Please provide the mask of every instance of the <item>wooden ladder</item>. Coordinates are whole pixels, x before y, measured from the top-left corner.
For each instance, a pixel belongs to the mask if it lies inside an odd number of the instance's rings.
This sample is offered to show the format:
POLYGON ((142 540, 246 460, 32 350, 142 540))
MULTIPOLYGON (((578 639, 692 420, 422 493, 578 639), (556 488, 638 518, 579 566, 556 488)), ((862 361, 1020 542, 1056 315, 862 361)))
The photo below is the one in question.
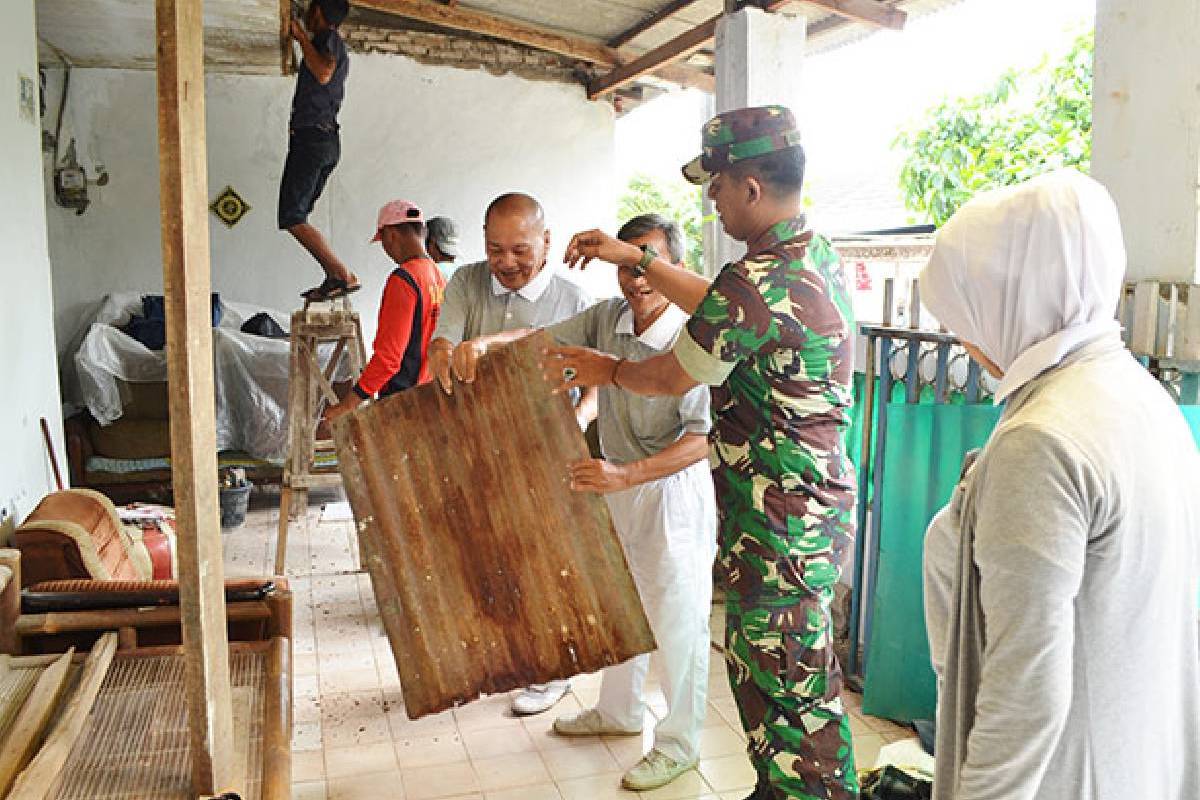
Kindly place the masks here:
POLYGON ((332 439, 317 439, 318 429, 324 408, 339 401, 332 384, 339 363, 344 356, 348 358, 351 373, 356 380, 365 365, 365 351, 358 314, 352 308, 347 296, 315 304, 306 301, 304 308, 293 313, 291 317, 288 415, 289 423, 289 451, 281 486, 279 522, 274 570, 276 575, 285 575, 288 528, 292 515, 307 520, 308 491, 313 488, 340 486, 342 482, 337 467, 316 467, 317 455, 335 452, 332 439), (332 355, 322 366, 318 351, 321 345, 332 343, 332 355))

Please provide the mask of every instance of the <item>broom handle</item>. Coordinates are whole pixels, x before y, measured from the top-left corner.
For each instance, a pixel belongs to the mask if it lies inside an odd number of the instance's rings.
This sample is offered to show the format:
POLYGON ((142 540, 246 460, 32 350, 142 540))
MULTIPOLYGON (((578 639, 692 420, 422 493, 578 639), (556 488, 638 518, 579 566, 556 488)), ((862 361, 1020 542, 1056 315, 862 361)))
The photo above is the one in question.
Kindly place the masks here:
POLYGON ((50 458, 58 491, 62 491, 65 489, 61 475, 49 427, 46 418, 41 417, 40 422, 45 444, 50 458))

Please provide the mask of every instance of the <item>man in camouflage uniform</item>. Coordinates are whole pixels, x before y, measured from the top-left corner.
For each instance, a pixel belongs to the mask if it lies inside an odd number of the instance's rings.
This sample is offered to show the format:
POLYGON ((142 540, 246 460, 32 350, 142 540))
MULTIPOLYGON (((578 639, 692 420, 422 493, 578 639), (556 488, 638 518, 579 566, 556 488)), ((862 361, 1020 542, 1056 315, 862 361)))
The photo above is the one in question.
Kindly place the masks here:
POLYGON ((678 394, 700 382, 713 385, 712 467, 720 512, 719 564, 724 576, 727 609, 726 654, 729 675, 758 777, 752 800, 841 800, 858 796, 848 715, 841 702, 842 673, 832 650, 831 605, 844 551, 853 537, 855 478, 843 441, 851 400, 853 329, 849 294, 840 261, 828 241, 809 232, 799 211, 804 159, 792 112, 777 106, 736 110, 714 118, 703 130, 703 154, 683 169, 693 183, 706 183, 728 234, 749 246, 744 259, 724 267, 713 282, 672 267, 651 251, 639 252, 597 230, 576 235, 566 256, 573 263, 598 259, 643 271, 650 285, 693 314, 671 353, 635 363, 576 348, 553 349, 546 360, 547 377, 560 387, 612 384, 641 394, 678 394))

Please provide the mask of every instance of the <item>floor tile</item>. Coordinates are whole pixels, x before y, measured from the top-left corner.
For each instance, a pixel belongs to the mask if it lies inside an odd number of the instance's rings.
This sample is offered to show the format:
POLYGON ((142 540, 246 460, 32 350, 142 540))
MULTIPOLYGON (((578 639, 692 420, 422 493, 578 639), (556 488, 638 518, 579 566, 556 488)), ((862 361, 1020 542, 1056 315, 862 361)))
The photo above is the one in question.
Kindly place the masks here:
POLYGON ((700 734, 700 758, 711 758, 742 753, 746 751, 746 741, 739 733, 726 726, 703 729, 700 734))
POLYGON ((468 762, 461 762, 457 764, 433 766, 402 770, 403 782, 407 800, 438 800, 455 796, 479 792, 480 788, 474 771, 468 762))
POLYGON ((639 737, 604 737, 604 743, 622 770, 626 770, 635 765, 652 746, 652 739, 639 737))
POLYGON ((396 756, 391 740, 380 742, 357 745, 350 747, 328 747, 324 750, 326 775, 329 781, 345 777, 378 773, 389 773, 398 771, 396 756))
POLYGON ((493 729, 465 731, 462 735, 462 740, 471 759, 475 761, 511 754, 529 752, 535 749, 533 740, 522 725, 504 729, 501 736, 493 729))
POLYGON ((472 760, 480 788, 485 792, 546 783, 551 782, 551 776, 538 752, 526 752, 486 759, 472 760))
POLYGON ((485 800, 561 800, 562 797, 556 785, 552 783, 542 784, 485 792, 485 800))
POLYGON ((391 734, 388 721, 379 693, 355 693, 339 695, 327 695, 322 698, 322 732, 324 744, 328 747, 342 747, 391 740, 391 734))
POLYGON ((315 781, 297 782, 292 784, 292 796, 293 800, 327 800, 326 787, 325 780, 315 781))
POLYGON ((296 783, 314 781, 323 781, 325 776, 325 770, 324 753, 322 749, 292 752, 292 781, 296 783))
POLYGON ((507 695, 500 695, 474 701, 453 710, 454 717, 461 731, 493 729, 521 725, 521 720, 513 716, 510 711, 511 701, 507 695))
POLYGON ((440 736, 420 737, 395 741, 394 746, 397 761, 402 770, 443 764, 464 763, 470 760, 458 734, 445 734, 440 736))
POLYGON ((560 748, 543 751, 541 755, 545 762, 547 768, 555 781, 559 781, 602 774, 622 769, 603 741, 595 741, 579 746, 560 748))
POLYGON ((403 787, 399 770, 388 773, 381 773, 354 775, 328 781, 328 800, 397 800, 406 800, 412 795, 407 795, 403 787))
POLYGON ((339 694, 378 690, 380 686, 379 672, 373 667, 371 669, 341 670, 322 670, 319 677, 320 689, 323 694, 339 694))
POLYGON ((638 797, 637 793, 625 790, 620 787, 622 773, 616 772, 607 774, 556 782, 564 800, 627 800, 638 797))
POLYGON ((746 754, 739 754, 710 759, 701 759, 699 766, 699 771, 709 785, 718 792, 724 792, 753 786, 756 781, 756 774, 746 754))

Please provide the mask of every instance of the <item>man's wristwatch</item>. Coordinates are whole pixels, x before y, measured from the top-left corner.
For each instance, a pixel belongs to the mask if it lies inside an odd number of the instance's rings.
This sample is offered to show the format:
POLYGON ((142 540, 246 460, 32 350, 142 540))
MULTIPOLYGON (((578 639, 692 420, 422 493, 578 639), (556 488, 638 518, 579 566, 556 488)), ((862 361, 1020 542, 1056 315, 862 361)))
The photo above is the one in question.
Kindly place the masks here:
POLYGON ((644 244, 639 247, 642 251, 642 256, 638 263, 631 268, 632 274, 636 277, 641 277, 646 274, 646 270, 652 261, 660 255, 651 245, 644 244))

